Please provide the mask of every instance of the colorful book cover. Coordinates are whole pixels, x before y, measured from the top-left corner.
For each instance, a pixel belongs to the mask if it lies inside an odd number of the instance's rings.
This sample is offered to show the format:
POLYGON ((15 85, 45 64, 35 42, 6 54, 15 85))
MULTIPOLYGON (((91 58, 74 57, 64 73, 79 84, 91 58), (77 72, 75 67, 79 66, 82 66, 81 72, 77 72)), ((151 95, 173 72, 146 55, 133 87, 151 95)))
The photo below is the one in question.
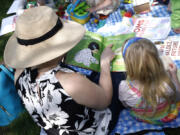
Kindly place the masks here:
POLYGON ((155 43, 157 48, 159 51, 160 55, 164 55, 168 56, 173 60, 180 60, 180 35, 179 37, 177 36, 171 36, 169 37, 165 40, 161 41, 157 41, 153 42, 155 43))
MULTIPOLYGON (((165 57, 163 56, 169 57, 177 66, 179 70, 180 68, 180 36, 172 36, 168 37, 166 40, 158 41, 154 41, 155 44, 160 54, 160 56, 161 56, 165 57)), ((165 63, 168 63, 168 60, 166 60, 165 63)))
POLYGON ((67 53, 65 61, 66 64, 77 66, 83 68, 88 69, 99 72, 100 70, 100 57, 102 52, 109 44, 113 44, 112 50, 115 52, 115 57, 111 64, 111 71, 118 72, 125 71, 125 67, 124 62, 121 51, 121 48, 124 42, 128 39, 135 36, 135 33, 123 34, 114 36, 110 36, 104 37, 98 34, 87 31, 83 39, 71 50, 67 53))
POLYGON ((140 18, 137 18, 135 21, 134 27, 133 28, 133 32, 135 32, 137 37, 142 37, 147 38, 151 40, 162 40, 166 39, 171 29, 170 21, 170 17, 144 17, 140 18))

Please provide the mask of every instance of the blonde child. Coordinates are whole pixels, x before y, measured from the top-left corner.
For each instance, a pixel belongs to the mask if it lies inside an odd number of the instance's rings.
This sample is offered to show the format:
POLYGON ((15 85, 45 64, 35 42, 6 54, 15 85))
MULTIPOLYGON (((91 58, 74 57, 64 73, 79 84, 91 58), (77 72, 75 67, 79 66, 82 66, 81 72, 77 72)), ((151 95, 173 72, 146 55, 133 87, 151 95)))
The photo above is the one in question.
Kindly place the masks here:
POLYGON ((158 51, 153 43, 147 39, 135 37, 128 40, 125 44, 122 49, 122 53, 123 55, 126 68, 127 79, 121 82, 119 86, 119 99, 126 107, 130 109, 131 115, 138 120, 146 122, 153 124, 162 124, 170 121, 176 118, 178 114, 178 105, 176 102, 176 90, 180 90, 180 84, 177 75, 177 70, 176 66, 172 63, 170 63, 168 69, 168 73, 165 69, 162 61, 159 56, 158 51))

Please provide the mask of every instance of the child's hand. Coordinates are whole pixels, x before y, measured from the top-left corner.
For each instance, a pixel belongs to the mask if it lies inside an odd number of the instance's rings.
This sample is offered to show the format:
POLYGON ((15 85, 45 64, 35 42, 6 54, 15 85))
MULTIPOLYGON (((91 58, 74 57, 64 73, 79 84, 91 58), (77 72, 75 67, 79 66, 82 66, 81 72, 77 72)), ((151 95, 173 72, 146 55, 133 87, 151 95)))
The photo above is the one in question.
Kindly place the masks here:
POLYGON ((115 57, 115 53, 113 52, 111 48, 113 45, 111 44, 107 46, 104 50, 101 55, 101 66, 105 64, 106 66, 106 64, 110 64, 110 63, 113 59, 115 57))
POLYGON ((177 76, 177 69, 176 65, 172 62, 173 63, 169 63, 169 67, 168 70, 170 74, 171 77, 173 78, 177 76))

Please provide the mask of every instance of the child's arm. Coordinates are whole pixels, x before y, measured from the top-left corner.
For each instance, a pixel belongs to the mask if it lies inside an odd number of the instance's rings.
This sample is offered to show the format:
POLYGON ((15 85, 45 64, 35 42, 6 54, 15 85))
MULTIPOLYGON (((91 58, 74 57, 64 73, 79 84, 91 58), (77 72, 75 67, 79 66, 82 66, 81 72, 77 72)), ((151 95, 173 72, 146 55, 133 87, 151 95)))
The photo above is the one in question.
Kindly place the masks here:
POLYGON ((112 5, 112 0, 103 0, 105 1, 101 3, 96 6, 89 9, 89 12, 92 13, 107 7, 108 6, 112 5))
POLYGON ((169 66, 169 70, 168 70, 172 79, 175 84, 176 87, 179 92, 180 90, 180 84, 177 74, 177 68, 175 64, 174 63, 170 63, 169 66))

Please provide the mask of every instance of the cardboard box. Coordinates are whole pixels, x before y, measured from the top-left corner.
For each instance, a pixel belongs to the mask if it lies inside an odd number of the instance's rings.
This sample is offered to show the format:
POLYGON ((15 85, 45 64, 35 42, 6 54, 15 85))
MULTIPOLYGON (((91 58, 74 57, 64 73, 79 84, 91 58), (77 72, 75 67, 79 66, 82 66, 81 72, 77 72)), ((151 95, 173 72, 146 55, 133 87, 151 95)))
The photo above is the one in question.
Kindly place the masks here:
POLYGON ((150 5, 148 1, 147 3, 146 3, 139 5, 134 5, 134 10, 136 14, 147 12, 151 11, 150 10, 150 5))

